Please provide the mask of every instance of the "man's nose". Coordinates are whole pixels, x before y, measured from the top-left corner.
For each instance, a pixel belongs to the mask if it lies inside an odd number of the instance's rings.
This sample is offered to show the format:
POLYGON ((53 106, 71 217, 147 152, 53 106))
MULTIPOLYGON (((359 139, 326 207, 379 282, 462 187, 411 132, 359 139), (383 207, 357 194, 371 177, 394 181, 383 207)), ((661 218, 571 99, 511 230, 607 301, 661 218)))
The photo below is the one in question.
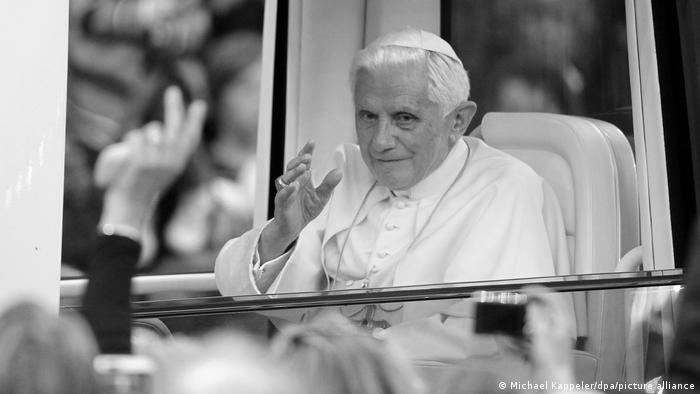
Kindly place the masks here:
POLYGON ((392 131, 393 127, 389 119, 380 119, 377 125, 376 131, 372 140, 372 149, 378 152, 382 152, 394 148, 396 144, 396 141, 392 131))

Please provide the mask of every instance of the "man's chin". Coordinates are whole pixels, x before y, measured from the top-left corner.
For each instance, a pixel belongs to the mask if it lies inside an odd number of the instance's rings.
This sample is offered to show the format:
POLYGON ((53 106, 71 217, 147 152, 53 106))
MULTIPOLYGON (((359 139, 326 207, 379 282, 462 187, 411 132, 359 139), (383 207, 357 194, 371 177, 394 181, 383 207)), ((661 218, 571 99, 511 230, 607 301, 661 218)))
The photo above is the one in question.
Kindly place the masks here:
POLYGON ((397 191, 409 189, 414 184, 413 179, 405 168, 400 164, 402 161, 388 163, 386 162, 375 162, 371 171, 377 180, 379 184, 387 187, 392 190, 397 191))
POLYGON ((409 189, 412 185, 411 183, 405 180, 381 176, 376 176, 378 183, 394 191, 400 191, 409 189))

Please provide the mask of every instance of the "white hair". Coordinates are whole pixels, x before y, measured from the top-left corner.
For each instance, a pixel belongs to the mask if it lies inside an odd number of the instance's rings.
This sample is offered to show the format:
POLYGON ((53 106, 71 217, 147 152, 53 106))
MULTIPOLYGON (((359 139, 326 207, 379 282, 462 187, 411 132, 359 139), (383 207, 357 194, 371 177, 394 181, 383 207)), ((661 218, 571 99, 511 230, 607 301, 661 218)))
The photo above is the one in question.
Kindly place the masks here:
POLYGON ((467 72, 459 62, 441 53, 417 48, 394 45, 381 46, 377 45, 371 45, 355 54, 350 71, 350 81, 353 98, 355 94, 357 79, 360 70, 372 73, 382 70, 406 67, 425 67, 427 79, 427 95, 429 100, 439 105, 443 112, 447 113, 463 102, 469 100, 470 84, 467 72))

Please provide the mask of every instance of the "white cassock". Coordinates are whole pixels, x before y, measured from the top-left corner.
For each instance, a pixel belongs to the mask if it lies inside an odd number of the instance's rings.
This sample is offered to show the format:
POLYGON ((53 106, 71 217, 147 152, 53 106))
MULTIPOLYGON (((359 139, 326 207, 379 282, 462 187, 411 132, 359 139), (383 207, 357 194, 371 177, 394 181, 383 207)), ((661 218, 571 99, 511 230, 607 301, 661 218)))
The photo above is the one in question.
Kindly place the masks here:
MULTIPOLYGON (((522 162, 471 137, 466 137, 456 144, 439 167, 409 190, 394 192, 379 184, 364 163, 358 145, 342 145, 335 152, 332 165, 342 170, 343 178, 322 213, 302 231, 294 248, 278 258, 261 265, 257 253, 258 240, 263 227, 253 229, 225 245, 217 258, 215 268, 217 286, 223 295, 277 293, 384 287, 548 276, 570 273, 563 220, 554 194, 539 175, 522 162)), ((404 342, 407 353, 415 359, 450 361, 474 354, 488 354, 498 350, 482 341, 465 341, 465 332, 471 332, 473 319, 452 319, 471 317, 470 303, 447 300, 376 306, 372 312, 372 319, 386 323, 393 336, 404 342), (434 343, 422 338, 417 345, 413 335, 424 337, 433 330, 438 330, 440 339, 434 343)), ((359 320, 366 316, 366 306, 340 308, 341 312, 352 319, 359 320)))

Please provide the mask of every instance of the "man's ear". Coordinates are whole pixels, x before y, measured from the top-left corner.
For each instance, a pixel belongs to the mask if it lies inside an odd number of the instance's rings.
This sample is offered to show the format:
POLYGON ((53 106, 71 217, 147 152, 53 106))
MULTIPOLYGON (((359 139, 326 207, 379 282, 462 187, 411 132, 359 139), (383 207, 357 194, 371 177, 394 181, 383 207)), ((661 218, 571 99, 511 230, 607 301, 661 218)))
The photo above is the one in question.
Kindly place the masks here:
POLYGON ((453 115, 452 119, 454 120, 452 126, 451 133, 458 135, 464 135, 476 112, 477 108, 476 102, 471 101, 465 101, 457 106, 453 111, 452 115, 453 115))

